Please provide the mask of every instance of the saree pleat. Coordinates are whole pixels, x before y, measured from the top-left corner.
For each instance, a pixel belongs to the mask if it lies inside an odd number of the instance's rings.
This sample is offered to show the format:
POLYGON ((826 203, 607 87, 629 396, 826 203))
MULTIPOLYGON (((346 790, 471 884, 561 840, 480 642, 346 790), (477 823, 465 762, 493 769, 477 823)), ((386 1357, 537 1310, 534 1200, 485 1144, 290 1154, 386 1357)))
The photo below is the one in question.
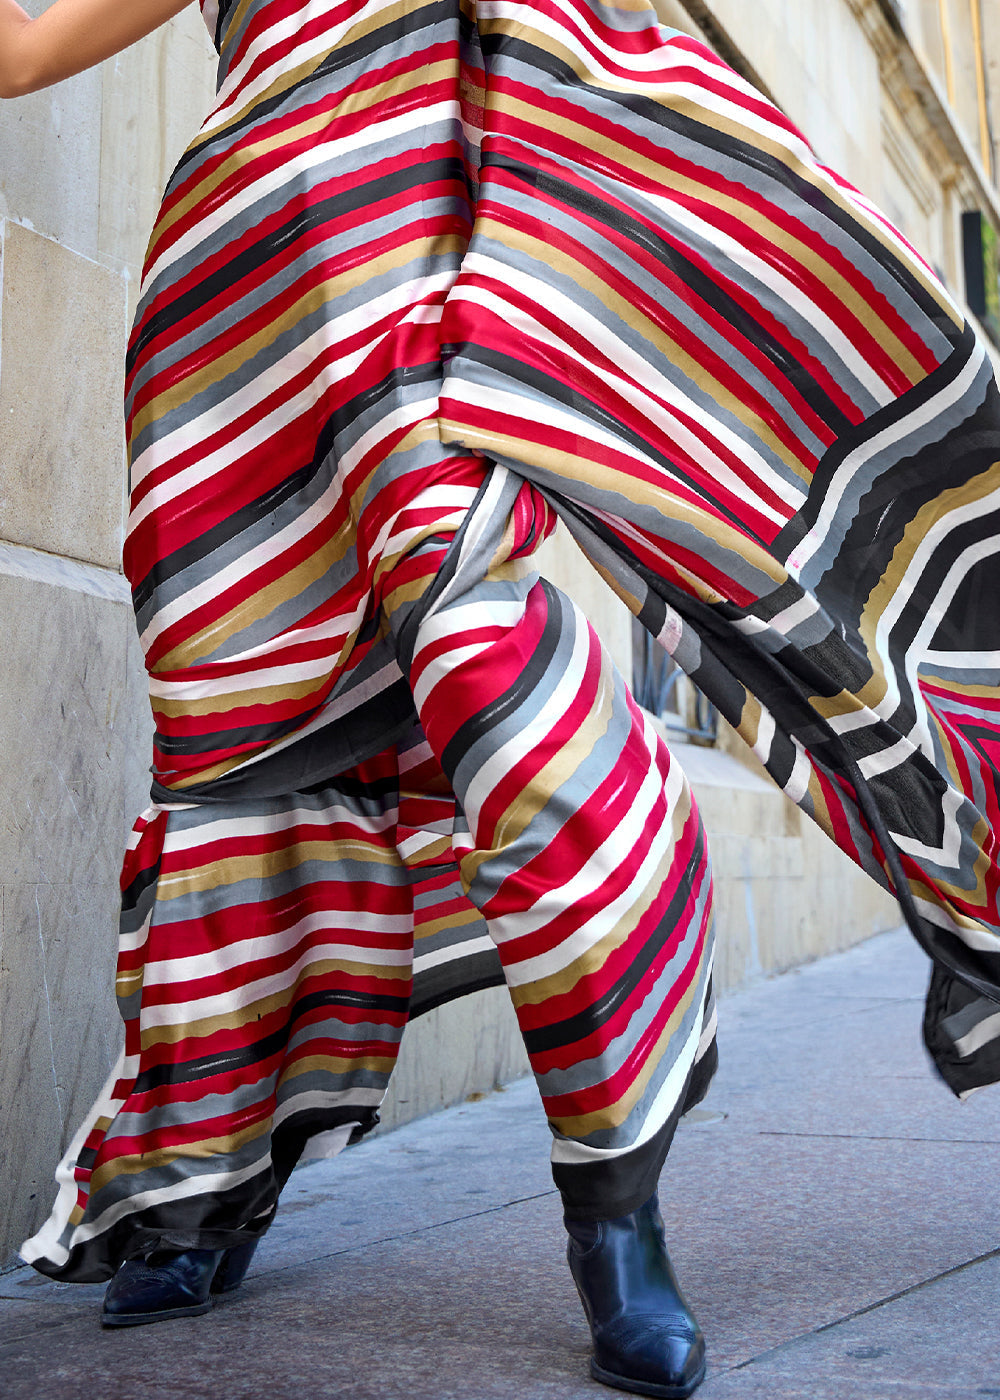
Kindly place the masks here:
POLYGON ((99 1278, 154 1243, 229 1243, 268 1224, 283 1180, 302 1150, 332 1151, 373 1124, 408 1014, 506 978, 554 1135, 553 1169, 570 1213, 606 1215, 651 1189, 679 1113, 703 1092, 714 1066, 710 866, 688 787, 578 611, 536 572, 531 556, 559 518, 633 613, 738 730, 785 792, 898 901, 933 965, 924 1036, 939 1071, 958 1094, 1000 1078, 996 783, 1000 702, 1000 399, 986 354, 927 265, 864 197, 820 163, 785 117, 699 43, 662 27, 641 0, 617 8, 594 0, 241 0, 203 7, 220 49, 219 99, 173 176, 151 240, 126 376, 132 507, 125 553, 156 719, 153 798, 125 862, 120 987, 127 1036, 123 1062, 60 1166, 60 1202, 24 1257, 58 1278, 99 1278))

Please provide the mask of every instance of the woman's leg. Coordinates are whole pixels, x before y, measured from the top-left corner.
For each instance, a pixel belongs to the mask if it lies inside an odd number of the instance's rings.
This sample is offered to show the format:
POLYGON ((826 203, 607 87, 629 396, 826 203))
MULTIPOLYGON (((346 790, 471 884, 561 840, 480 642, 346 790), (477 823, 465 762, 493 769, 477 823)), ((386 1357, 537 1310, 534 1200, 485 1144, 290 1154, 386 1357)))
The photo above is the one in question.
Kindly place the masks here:
POLYGON ((494 470, 456 536, 434 531, 406 557, 403 588, 387 577, 386 610, 425 733, 460 803, 452 842, 464 885, 495 941, 553 1134, 552 1169, 565 1206, 570 1266, 592 1330, 594 1376, 617 1387, 665 1397, 690 1396, 705 1374, 704 1341, 671 1269, 655 1189, 679 1114, 704 1091, 714 1064, 714 1018, 711 993, 711 879, 703 830, 684 775, 636 704, 580 610, 525 563, 547 526, 548 508, 535 490, 501 467, 494 470))
POLYGON ((537 576, 524 558, 547 528, 547 509, 537 493, 500 467, 489 478, 457 537, 435 532, 404 561, 408 587, 394 592, 392 576, 386 580, 385 605, 424 730, 461 804, 453 845, 464 885, 497 946, 553 1134, 553 1170, 570 1219, 605 1219, 631 1212, 652 1194, 680 1111, 707 1083, 714 1060, 711 996, 711 879, 703 829, 683 773, 638 707, 582 613, 558 590, 537 576), (424 558, 428 564, 424 594, 413 587, 424 558))
POLYGON ((271 1222, 280 1188, 309 1138, 312 1152, 331 1153, 355 1130, 375 1122, 408 1015, 412 965, 413 915, 410 877, 397 851, 398 781, 395 752, 390 750, 319 790, 273 799, 154 809, 138 823, 125 864, 118 989, 126 1036, 123 1057, 59 1168, 59 1197, 52 1217, 22 1252, 35 1267, 66 1280, 94 1281, 112 1276, 122 1259, 155 1250, 221 1249, 257 1235, 271 1222))

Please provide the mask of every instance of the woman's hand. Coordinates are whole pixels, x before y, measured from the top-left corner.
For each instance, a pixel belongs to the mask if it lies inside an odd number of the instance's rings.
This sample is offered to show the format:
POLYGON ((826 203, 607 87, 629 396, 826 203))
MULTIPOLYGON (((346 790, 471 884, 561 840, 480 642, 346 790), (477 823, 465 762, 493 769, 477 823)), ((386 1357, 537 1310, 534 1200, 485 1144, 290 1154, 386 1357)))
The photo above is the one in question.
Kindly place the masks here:
POLYGON ((193 0, 56 0, 38 19, 31 19, 14 0, 0 0, 0 97, 14 97, 48 86, 98 63, 125 48, 166 22, 193 0))

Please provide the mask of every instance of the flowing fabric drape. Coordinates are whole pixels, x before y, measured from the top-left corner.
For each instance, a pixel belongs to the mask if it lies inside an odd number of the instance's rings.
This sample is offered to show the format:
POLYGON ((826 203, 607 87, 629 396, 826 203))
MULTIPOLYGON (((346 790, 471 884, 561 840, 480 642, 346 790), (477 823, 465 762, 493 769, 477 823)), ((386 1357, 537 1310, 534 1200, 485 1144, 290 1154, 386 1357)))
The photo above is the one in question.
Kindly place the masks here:
POLYGON ((819 162, 786 118, 700 44, 660 25, 644 1, 550 0, 242 0, 205 11, 221 52, 219 99, 173 176, 150 244, 126 382, 133 503, 126 552, 157 726, 153 796, 125 862, 120 989, 127 1031, 124 1060, 60 1166, 60 1202, 24 1257, 56 1277, 99 1278, 152 1243, 225 1244, 270 1222, 282 1180, 305 1145, 331 1151, 372 1123, 407 1014, 506 976, 553 1131, 555 1173, 571 1214, 613 1214, 651 1189, 680 1111, 703 1091, 714 1065, 709 861, 691 793, 577 610, 535 572, 532 555, 558 517, 631 610, 737 728, 781 786, 861 867, 897 894, 909 925, 934 962, 924 1035, 940 1072, 959 1094, 1000 1077, 1000 948, 996 889, 999 618, 1000 401, 987 355, 926 264, 863 196, 819 162))

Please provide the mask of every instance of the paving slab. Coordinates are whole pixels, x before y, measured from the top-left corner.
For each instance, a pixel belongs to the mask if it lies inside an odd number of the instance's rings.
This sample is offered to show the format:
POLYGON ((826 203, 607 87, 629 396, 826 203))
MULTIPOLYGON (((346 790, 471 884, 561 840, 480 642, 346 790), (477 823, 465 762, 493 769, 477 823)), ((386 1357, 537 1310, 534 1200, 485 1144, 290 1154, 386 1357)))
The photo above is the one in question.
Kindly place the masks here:
MULTIPOLYGON (((704 1105, 682 1124, 660 1186, 672 1256, 709 1341, 709 1375, 698 1397, 828 1400, 1000 1396, 1000 1228, 995 1183, 1000 1173, 1000 1091, 985 1091, 960 1105, 932 1075, 918 1038, 926 964, 907 934, 894 934, 724 999, 720 1016, 721 1071, 704 1105)), ((588 1375, 589 1336, 565 1263, 561 1214, 547 1166, 548 1134, 533 1082, 525 1080, 489 1097, 413 1123, 295 1172, 245 1285, 204 1318, 103 1333, 97 1324, 101 1287, 56 1285, 23 1268, 0 1278, 0 1392, 5 1400, 211 1400, 349 1397, 356 1400, 592 1400, 603 1394, 588 1375)))
POLYGON ((851 1318, 785 1344, 706 1384, 698 1395, 706 1400, 723 1400, 754 1395, 793 1400, 843 1400, 846 1396, 926 1397, 930 1400, 976 1400, 985 1396, 1000 1396, 1000 1330, 996 1325, 996 1302, 1000 1295, 1000 1257, 993 1255, 965 1266, 851 1318), (992 1305, 985 1316, 984 1305, 992 1305))

